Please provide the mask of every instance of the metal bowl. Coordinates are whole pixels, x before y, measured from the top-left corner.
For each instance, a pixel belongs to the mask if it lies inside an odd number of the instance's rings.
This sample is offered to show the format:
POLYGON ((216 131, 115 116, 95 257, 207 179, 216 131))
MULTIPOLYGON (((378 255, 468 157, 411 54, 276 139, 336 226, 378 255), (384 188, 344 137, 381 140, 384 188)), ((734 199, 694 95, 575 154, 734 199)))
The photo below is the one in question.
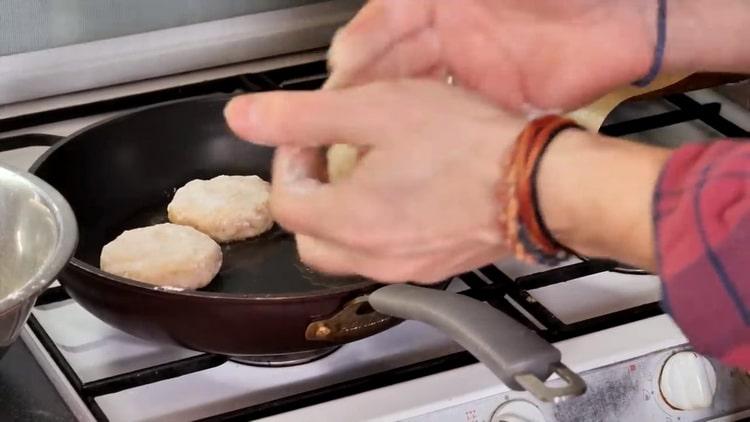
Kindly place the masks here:
POLYGON ((0 166, 0 357, 17 337, 37 297, 56 277, 72 256, 77 242, 77 223, 68 202, 52 187, 37 177, 26 172, 0 166))

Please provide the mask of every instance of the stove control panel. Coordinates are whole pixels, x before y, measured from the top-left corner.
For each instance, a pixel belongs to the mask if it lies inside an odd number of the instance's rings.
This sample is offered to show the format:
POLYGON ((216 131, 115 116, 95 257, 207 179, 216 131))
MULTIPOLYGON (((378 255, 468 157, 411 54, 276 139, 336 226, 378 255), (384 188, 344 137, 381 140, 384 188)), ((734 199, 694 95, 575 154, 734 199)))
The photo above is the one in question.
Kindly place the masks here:
POLYGON ((540 402, 528 393, 511 391, 421 415, 407 420, 413 422, 442 421, 489 422, 537 422, 604 421, 640 422, 646 421, 684 422, 710 419, 740 413, 750 409, 750 376, 743 371, 727 368, 690 350, 687 345, 656 352, 633 359, 590 370, 581 374, 589 388, 583 396, 569 399, 557 404, 540 402))

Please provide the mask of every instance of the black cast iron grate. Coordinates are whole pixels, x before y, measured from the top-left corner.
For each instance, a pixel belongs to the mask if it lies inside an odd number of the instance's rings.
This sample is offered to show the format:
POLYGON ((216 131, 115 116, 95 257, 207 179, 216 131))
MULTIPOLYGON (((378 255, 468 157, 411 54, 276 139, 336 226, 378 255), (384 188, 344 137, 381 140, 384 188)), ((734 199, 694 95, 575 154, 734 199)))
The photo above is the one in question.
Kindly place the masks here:
MULTIPOLYGON (((604 261, 585 261, 528 275, 513 280, 495 266, 489 266, 458 276, 469 288, 459 293, 484 301, 507 313, 551 342, 556 342, 662 314, 658 303, 651 303, 569 324, 564 323, 530 294, 532 290, 603 272, 617 270, 616 263, 604 261)), ((113 110, 121 110, 173 99, 216 92, 259 91, 274 89, 311 89, 319 87, 326 78, 325 63, 318 62, 310 64, 197 84, 184 87, 91 104, 0 121, 0 128, 7 130, 113 110)), ((266 417, 476 363, 476 359, 466 351, 453 354, 373 374, 206 418, 205 421, 243 421, 266 417)), ((108 421, 107 417, 96 403, 98 397, 205 370, 225 364, 227 357, 208 354, 203 354, 93 381, 83 383, 33 314, 27 323, 98 421, 108 421)), ((749 137, 750 133, 720 115, 721 107, 719 103, 700 104, 682 93, 665 97, 676 110, 603 126, 601 132, 613 136, 623 136, 698 119, 727 137, 749 137)), ((61 286, 45 291, 37 302, 38 306, 70 299, 61 286)))

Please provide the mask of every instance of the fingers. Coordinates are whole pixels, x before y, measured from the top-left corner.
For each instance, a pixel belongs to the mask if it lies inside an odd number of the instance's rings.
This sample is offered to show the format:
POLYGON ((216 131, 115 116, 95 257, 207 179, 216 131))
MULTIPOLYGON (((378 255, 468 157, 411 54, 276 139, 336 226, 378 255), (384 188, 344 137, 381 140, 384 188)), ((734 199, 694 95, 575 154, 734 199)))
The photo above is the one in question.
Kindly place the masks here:
POLYGON ((276 150, 274 155, 272 179, 275 184, 285 189, 291 186, 297 186, 298 189, 312 188, 325 181, 327 177, 326 164, 324 150, 314 147, 279 146, 276 150))
POLYGON ((413 282, 421 284, 432 284, 449 278, 461 273, 495 262, 507 254, 505 248, 495 248, 478 253, 466 253, 466 258, 456 258, 455 254, 444 256, 417 255, 403 258, 391 258, 351 249, 330 241, 303 235, 297 235, 296 239, 298 252, 303 262, 318 271, 333 275, 358 275, 384 283, 413 282))
POLYGON ((325 184, 305 175, 293 175, 298 170, 280 170, 282 159, 277 158, 277 162, 274 167, 271 201, 271 211, 275 221, 287 230, 300 234, 331 240, 350 246, 360 245, 369 234, 362 231, 376 219, 372 208, 367 205, 367 198, 363 195, 357 195, 347 180, 334 184, 325 184))
MULTIPOLYGON (((360 74, 384 57, 389 55, 389 51, 406 39, 423 32, 432 24, 434 2, 426 0, 375 0, 367 3, 349 24, 335 35, 329 51, 329 61, 332 71, 326 87, 335 87, 352 85, 352 81, 360 74)), ((419 52, 410 47, 408 51, 419 52)), ((419 60, 420 55, 413 55, 419 60)))
POLYGON ((443 78, 446 72, 445 68, 441 65, 440 44, 436 33, 429 28, 424 29, 410 34, 405 38, 390 46, 388 50, 370 60, 366 66, 355 67, 348 63, 333 65, 331 75, 326 83, 326 88, 333 88, 366 84, 373 81, 403 78, 443 78))
POLYGON ((232 99, 225 108, 224 113, 228 124, 235 134, 241 138, 260 144, 273 145, 319 146, 337 143, 360 144, 374 144, 385 138, 377 135, 381 128, 392 122, 390 112, 374 100, 387 94, 387 89, 376 90, 371 87, 362 87, 353 89, 328 91, 292 92, 282 91, 243 95, 232 99))
POLYGON ((342 184, 331 185, 322 183, 319 177, 316 177, 319 155, 309 148, 301 148, 286 146, 277 148, 274 159, 272 178, 271 211, 275 221, 287 230, 302 234, 319 236, 338 232, 337 219, 341 219, 342 209, 345 205, 346 193, 342 184))
POLYGON ((298 252, 302 261, 311 267, 321 272, 334 275, 358 275, 384 283, 392 283, 414 281, 410 278, 414 273, 412 265, 406 260, 383 259, 358 252, 324 240, 297 234, 296 239, 298 252))
POLYGON ((350 253, 343 249, 323 240, 304 235, 295 235, 295 237, 298 253, 302 262, 321 272, 332 275, 344 276, 356 274, 352 257, 350 253))
POLYGON ((293 92, 278 91, 269 93, 249 94, 235 97, 226 106, 224 112, 228 125, 241 138, 262 144, 279 145, 316 146, 333 142, 337 139, 356 138, 356 128, 345 117, 349 117, 350 110, 360 107, 352 103, 352 94, 345 91, 335 91, 293 92))

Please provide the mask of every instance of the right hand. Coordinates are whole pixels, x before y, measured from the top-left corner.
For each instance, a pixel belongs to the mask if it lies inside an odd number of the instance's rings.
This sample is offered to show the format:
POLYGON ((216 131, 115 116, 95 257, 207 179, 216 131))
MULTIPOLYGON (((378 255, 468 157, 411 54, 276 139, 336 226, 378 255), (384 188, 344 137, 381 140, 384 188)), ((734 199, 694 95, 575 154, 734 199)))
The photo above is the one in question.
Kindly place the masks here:
POLYGON ((342 89, 305 92, 272 92, 248 94, 232 99, 225 111, 227 123, 238 136, 259 144, 277 146, 272 179, 271 208, 275 220, 286 229, 295 233, 300 258, 314 269, 333 274, 358 274, 383 282, 435 282, 508 256, 508 251, 497 222, 500 212, 496 192, 506 154, 525 124, 523 119, 503 111, 476 94, 435 81, 401 80, 342 89), (339 141, 370 148, 350 176, 336 183, 324 184, 319 181, 321 158, 317 148, 339 141))
POLYGON ((329 55, 332 72, 327 86, 333 88, 364 84, 375 80, 422 77, 443 78, 450 74, 457 84, 479 93, 504 108, 529 114, 543 112, 563 112, 584 105, 615 88, 633 81, 644 75, 651 64, 655 35, 656 3, 649 0, 462 0, 370 0, 352 21, 335 36, 329 55))

